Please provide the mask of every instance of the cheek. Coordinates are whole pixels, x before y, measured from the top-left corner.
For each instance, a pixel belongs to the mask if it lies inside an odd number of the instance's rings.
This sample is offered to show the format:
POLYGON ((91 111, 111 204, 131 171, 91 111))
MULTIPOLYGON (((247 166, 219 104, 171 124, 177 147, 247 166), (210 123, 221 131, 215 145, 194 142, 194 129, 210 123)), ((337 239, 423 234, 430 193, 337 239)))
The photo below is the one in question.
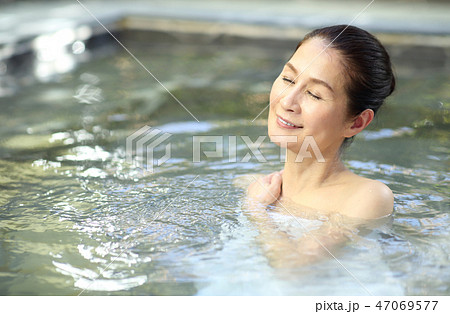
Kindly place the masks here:
POLYGON ((310 107, 304 106, 303 111, 302 111, 305 121, 307 121, 307 128, 312 132, 318 134, 317 132, 324 132, 328 133, 330 129, 333 130, 338 131, 343 123, 341 118, 339 114, 332 110, 326 109, 318 106, 314 106, 310 107))
POLYGON ((302 115, 308 120, 308 124, 310 125, 323 124, 329 123, 329 120, 332 119, 333 114, 334 113, 329 110, 328 110, 322 105, 316 103, 310 102, 312 103, 304 104, 302 107, 302 115))

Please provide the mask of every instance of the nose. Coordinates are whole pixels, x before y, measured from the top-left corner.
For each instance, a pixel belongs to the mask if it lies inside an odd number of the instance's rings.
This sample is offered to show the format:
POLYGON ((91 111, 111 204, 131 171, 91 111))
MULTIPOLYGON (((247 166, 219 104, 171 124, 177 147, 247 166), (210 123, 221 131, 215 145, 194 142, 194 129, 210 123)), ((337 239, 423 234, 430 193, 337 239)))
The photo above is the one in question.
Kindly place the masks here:
POLYGON ((300 100, 299 93, 296 89, 292 89, 284 92, 281 96, 280 101, 281 107, 285 110, 289 112, 296 113, 300 113, 301 111, 300 100))

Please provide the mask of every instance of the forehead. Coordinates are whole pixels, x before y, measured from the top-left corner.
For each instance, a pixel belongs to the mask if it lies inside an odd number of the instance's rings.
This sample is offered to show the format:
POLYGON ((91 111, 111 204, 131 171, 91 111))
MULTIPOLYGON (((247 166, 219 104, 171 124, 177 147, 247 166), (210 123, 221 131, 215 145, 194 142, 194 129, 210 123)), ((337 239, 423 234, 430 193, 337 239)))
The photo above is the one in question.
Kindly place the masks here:
POLYGON ((343 87, 343 71, 344 69, 341 62, 341 57, 338 52, 334 49, 327 47, 327 43, 320 39, 310 39, 303 43, 294 54, 289 61, 297 70, 299 74, 302 73, 301 76, 306 77, 310 76, 327 82, 335 90, 340 87, 343 87))

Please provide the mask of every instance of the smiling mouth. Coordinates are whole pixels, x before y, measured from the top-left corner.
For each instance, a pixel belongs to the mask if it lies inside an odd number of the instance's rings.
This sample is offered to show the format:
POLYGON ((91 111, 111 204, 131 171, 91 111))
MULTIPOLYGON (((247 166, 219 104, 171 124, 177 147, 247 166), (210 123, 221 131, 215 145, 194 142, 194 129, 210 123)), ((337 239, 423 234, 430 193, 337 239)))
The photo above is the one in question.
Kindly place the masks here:
POLYGON ((284 125, 289 126, 287 127, 298 128, 302 128, 302 126, 298 126, 291 123, 283 119, 279 116, 277 116, 278 121, 284 125))

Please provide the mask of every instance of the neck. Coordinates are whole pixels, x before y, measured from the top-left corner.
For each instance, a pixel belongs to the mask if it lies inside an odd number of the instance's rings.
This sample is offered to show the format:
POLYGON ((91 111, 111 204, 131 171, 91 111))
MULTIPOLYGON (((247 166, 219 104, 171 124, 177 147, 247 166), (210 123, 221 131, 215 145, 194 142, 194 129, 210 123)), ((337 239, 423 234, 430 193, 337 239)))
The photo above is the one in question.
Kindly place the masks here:
POLYGON ((339 153, 333 154, 330 156, 324 156, 324 161, 319 161, 314 157, 304 158, 302 162, 295 162, 296 154, 288 149, 286 157, 286 161, 283 173, 283 182, 282 195, 293 200, 296 196, 306 192, 315 190, 319 188, 333 183, 339 174, 347 170, 340 159, 339 153))

